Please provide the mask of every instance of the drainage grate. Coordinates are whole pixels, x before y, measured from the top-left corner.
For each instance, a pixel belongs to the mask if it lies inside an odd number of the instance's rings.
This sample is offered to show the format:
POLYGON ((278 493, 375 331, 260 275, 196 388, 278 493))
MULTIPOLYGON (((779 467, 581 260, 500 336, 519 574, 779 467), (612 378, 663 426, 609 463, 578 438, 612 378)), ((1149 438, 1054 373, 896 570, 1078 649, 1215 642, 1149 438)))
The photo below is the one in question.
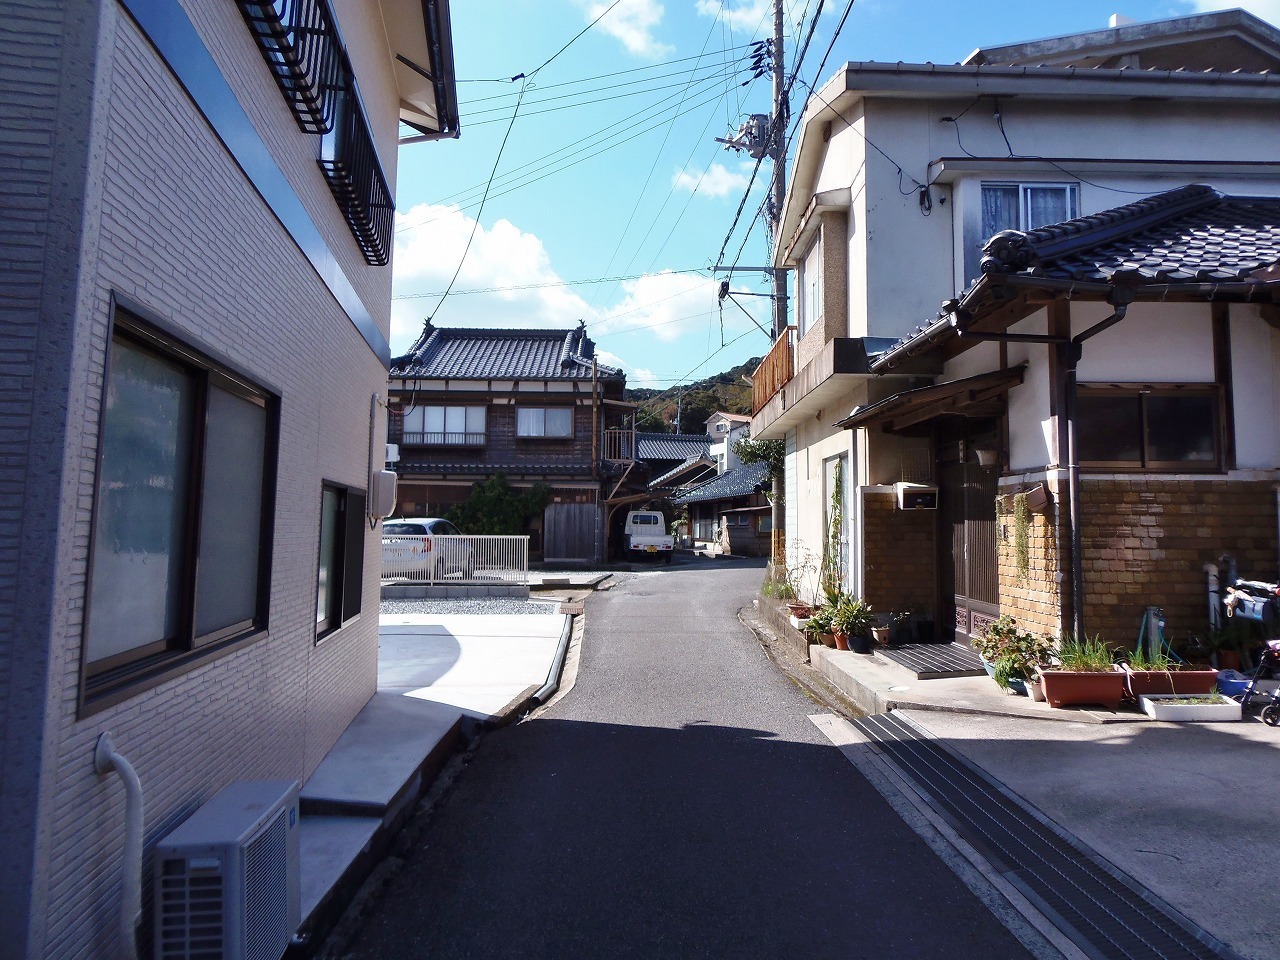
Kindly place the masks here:
POLYGON ((974 651, 963 645, 955 642, 944 644, 911 644, 876 651, 877 656, 886 659, 915 673, 916 679, 940 679, 986 675, 980 659, 974 651))
POLYGON ((910 724, 892 715, 874 715, 853 722, 912 782, 923 798, 959 835, 986 859, 1088 957, 1103 960, 1236 960, 1238 955, 1184 919, 1163 910, 1138 892, 1138 885, 1113 874, 1009 797, 984 773, 923 736, 910 724))

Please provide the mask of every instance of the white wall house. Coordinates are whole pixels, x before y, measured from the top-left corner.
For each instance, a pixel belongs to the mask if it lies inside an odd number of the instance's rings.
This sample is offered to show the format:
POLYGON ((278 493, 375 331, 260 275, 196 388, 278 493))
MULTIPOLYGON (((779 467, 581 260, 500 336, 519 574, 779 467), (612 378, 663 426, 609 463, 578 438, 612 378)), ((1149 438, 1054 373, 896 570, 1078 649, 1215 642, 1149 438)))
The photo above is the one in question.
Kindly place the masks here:
MULTIPOLYGON (((995 541, 980 546, 991 562, 972 585, 954 583, 975 573, 953 568, 952 533, 969 529, 942 487, 938 513, 910 520, 919 536, 911 563, 885 556, 880 529, 899 482, 939 483, 980 446, 1008 452, 985 482, 993 504, 1000 476, 1061 466, 1047 365, 1029 362, 1021 385, 986 399, 980 408, 895 425, 839 426, 854 411, 910 389, 1010 366, 1036 346, 991 340, 905 364, 875 364, 889 348, 938 316, 939 303, 955 298, 980 276, 984 245, 991 236, 1086 216, 1189 184, 1204 184, 1230 196, 1280 195, 1280 126, 1273 121, 1280 92, 1280 32, 1246 12, 1228 11, 977 51, 961 65, 848 63, 806 105, 778 231, 774 266, 793 272, 793 323, 757 371, 752 437, 786 440, 786 535, 790 553, 820 555, 836 477, 842 477, 848 587, 882 608, 932 608, 944 637, 965 609, 990 617, 1000 608, 995 541)), ((1097 336, 1080 364, 1079 379, 1143 384, 1177 374, 1192 382, 1214 376, 1202 306, 1178 305, 1156 315, 1135 307, 1126 327, 1097 336)), ((1253 367, 1272 350, 1269 327, 1243 316, 1231 349, 1253 367)), ((1241 428, 1250 466, 1272 468, 1270 433, 1241 428)), ((1242 410, 1273 409, 1269 393, 1237 405, 1242 410)), ((1092 310, 1106 315, 1106 303, 1072 308, 1076 325, 1092 310)), ((993 507, 980 536, 996 531, 993 507)), ((1020 319, 1034 329, 1043 315, 1020 319)), ((1069 286, 1052 296, 1071 299, 1069 286)))
POLYGON ((458 135, 447 0, 306 0, 290 4, 195 0, 70 0, 38 4, 0 0, 0 129, 0 257, 6 265, 0 348, 0 799, 0 923, 7 956, 82 958, 132 955, 121 928, 125 804, 120 779, 94 772, 94 743, 106 732, 137 771, 143 788, 145 851, 228 782, 246 779, 306 779, 376 688, 379 549, 367 498, 372 470, 382 468, 397 145, 402 122, 429 139, 458 135))
POLYGON ((709 455, 717 463, 717 472, 721 474, 742 466, 741 460, 733 450, 733 444, 749 434, 750 417, 721 411, 717 411, 706 421, 709 455))

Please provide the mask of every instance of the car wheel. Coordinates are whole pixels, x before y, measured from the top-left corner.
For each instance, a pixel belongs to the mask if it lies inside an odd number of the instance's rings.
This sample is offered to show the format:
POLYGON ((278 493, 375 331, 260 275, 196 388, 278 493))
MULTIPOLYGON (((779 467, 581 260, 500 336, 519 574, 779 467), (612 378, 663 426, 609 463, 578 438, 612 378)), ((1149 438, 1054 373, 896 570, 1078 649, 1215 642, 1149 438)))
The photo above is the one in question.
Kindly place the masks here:
POLYGON ((665 563, 668 565, 672 565, 674 558, 674 551, 666 552, 665 559, 665 563))

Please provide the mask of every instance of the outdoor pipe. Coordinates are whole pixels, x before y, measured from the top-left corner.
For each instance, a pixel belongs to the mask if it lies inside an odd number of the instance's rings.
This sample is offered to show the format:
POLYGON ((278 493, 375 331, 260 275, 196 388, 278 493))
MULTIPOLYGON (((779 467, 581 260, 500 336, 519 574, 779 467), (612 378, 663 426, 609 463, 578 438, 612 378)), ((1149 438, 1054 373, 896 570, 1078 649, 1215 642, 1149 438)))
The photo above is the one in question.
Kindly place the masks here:
POLYGON ((126 960, 137 960, 136 929, 141 916, 142 848, 144 816, 142 786, 136 771, 126 758, 116 752, 109 733, 103 732, 96 741, 94 753, 94 770, 101 777, 114 770, 121 778, 125 791, 125 811, 126 825, 122 873, 122 898, 119 922, 122 947, 121 956, 126 960))

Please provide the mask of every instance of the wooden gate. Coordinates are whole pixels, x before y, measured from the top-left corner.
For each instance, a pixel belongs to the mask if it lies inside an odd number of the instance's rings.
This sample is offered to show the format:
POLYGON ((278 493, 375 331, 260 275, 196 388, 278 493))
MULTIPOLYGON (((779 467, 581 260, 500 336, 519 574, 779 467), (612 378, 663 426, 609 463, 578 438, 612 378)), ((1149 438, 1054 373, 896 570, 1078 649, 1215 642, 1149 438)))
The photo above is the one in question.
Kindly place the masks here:
POLYGON ((544 562, 569 561, 596 562, 598 555, 597 545, 599 524, 599 508, 595 502, 582 503, 551 503, 544 510, 543 555, 544 562))
POLYGON ((962 421, 946 431, 939 444, 939 473, 942 515, 943 547, 948 554, 941 563, 943 601, 952 607, 955 640, 967 643, 972 636, 980 634, 999 613, 999 595, 996 516, 997 469, 978 464, 973 450, 977 443, 994 443, 989 422, 962 421))

